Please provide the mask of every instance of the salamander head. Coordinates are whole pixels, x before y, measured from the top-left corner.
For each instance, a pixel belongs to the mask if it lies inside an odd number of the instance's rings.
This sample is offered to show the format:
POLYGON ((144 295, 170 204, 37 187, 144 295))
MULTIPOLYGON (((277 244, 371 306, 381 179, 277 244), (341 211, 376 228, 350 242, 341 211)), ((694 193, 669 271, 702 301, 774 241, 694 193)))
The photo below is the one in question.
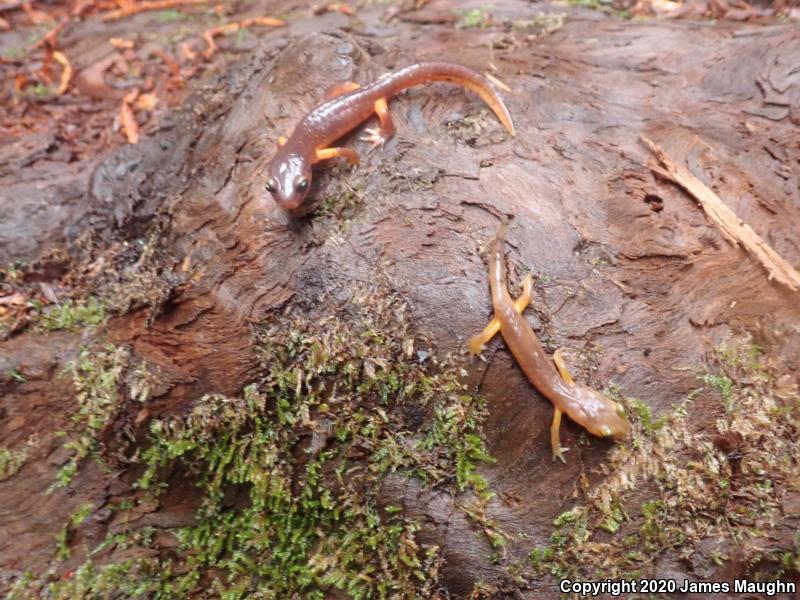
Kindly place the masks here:
POLYGON ((305 158, 297 154, 291 154, 287 155, 280 153, 273 159, 268 168, 268 176, 265 186, 266 190, 270 193, 277 204, 283 209, 289 211, 294 211, 302 205, 309 193, 312 177, 310 164, 305 158))
POLYGON ((585 386, 576 383, 572 386, 571 393, 573 403, 570 409, 566 411, 570 418, 578 423, 594 435, 601 437, 611 437, 617 440, 626 439, 630 430, 630 426, 625 414, 624 407, 619 403, 608 398, 600 392, 585 386))

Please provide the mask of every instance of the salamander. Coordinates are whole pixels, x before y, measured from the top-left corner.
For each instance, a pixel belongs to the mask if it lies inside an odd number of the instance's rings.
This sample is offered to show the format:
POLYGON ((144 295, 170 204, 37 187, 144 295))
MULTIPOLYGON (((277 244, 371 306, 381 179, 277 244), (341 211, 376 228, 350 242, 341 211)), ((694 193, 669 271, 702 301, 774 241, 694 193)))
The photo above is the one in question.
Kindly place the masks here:
POLYGON ((501 97, 487 78, 464 66, 445 62, 425 62, 411 65, 388 74, 363 87, 351 82, 340 83, 329 90, 324 101, 302 119, 289 138, 279 137, 277 151, 267 167, 266 189, 280 207, 292 214, 305 214, 304 205, 312 180, 312 165, 323 160, 342 157, 354 165, 358 164, 359 156, 355 149, 329 146, 344 136, 375 113, 379 120, 379 130, 368 130, 368 139, 376 145, 382 144, 393 135, 395 128, 388 110, 387 99, 410 87, 431 82, 442 81, 457 84, 475 92, 495 113, 510 135, 514 136, 515 132, 511 117, 501 97))
POLYGON ((507 278, 503 247, 504 232, 502 227, 492 244, 489 263, 489 275, 494 317, 483 331, 469 340, 468 349, 473 354, 479 354, 485 344, 499 331, 516 360, 531 383, 554 404, 555 412, 551 427, 551 444, 553 456, 565 462, 563 453, 566 449, 561 447, 559 431, 562 413, 566 413, 570 418, 596 436, 609 437, 619 440, 627 437, 630 427, 622 405, 608 398, 598 391, 575 382, 567 369, 561 348, 554 353, 552 363, 547 357, 544 349, 529 323, 523 318, 522 313, 530 302, 532 283, 531 274, 527 275, 523 283, 523 293, 514 302, 507 289, 507 278))

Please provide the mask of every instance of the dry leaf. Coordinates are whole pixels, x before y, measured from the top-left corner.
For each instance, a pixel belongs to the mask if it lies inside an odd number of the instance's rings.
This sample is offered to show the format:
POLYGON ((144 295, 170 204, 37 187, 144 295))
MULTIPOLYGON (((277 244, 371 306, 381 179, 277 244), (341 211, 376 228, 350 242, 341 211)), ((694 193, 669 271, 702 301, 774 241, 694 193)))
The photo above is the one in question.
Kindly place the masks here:
POLYGON ((73 74, 73 69, 70 63, 64 54, 59 51, 53 51, 53 59, 62 65, 63 69, 59 86, 56 92, 59 95, 63 95, 67 90, 73 74))
POLYGON ((113 37, 108 40, 111 45, 116 48, 121 50, 128 49, 134 49, 134 42, 130 40, 125 39, 116 37, 113 37))
POLYGON ((135 108, 138 110, 152 111, 158 103, 159 99, 155 93, 146 93, 139 96, 136 100, 135 104, 135 108))
POLYGON ((139 128, 132 109, 127 101, 123 100, 120 108, 120 112, 119 116, 122 127, 127 139, 128 143, 133 144, 137 144, 139 140, 139 128))

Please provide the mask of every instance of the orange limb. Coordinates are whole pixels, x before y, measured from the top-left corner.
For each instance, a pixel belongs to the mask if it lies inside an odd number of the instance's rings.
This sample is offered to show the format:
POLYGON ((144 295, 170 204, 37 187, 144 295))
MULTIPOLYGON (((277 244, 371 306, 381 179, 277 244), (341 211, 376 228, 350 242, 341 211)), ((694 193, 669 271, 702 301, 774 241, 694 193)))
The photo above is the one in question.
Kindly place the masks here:
POLYGON ((555 410, 550 432, 551 436, 551 447, 553 455, 553 461, 557 458, 563 462, 566 463, 563 453, 569 449, 561 447, 560 442, 560 427, 562 412, 557 407, 555 410))
MULTIPOLYGON (((471 354, 476 355, 480 354, 484 346, 500 329, 500 321, 495 316, 481 333, 471 338, 468 342, 468 349, 471 354)), ((514 302, 514 309, 520 314, 524 311, 530 302, 533 282, 531 274, 529 272, 523 280, 523 290, 520 296, 514 302)))
POLYGON ((324 160, 341 157, 347 159, 351 165, 359 165, 359 154, 355 150, 348 148, 343 148, 332 148, 316 149, 314 163, 324 160))
POLYGON ((377 129, 370 128, 366 129, 366 134, 360 138, 364 141, 371 142, 374 147, 382 145, 394 134, 395 128, 393 121, 389 113, 387 99, 381 98, 374 103, 374 110, 379 119, 380 123, 377 129))
POLYGON ((374 108, 380 122, 380 132, 384 140, 389 138, 395 133, 395 127, 391 115, 389 114, 387 101, 384 97, 375 102, 374 108))
POLYGON ((554 352, 553 356, 553 360, 562 378, 567 383, 571 385, 575 383, 567 367, 563 357, 563 349, 559 348, 554 352))
POLYGON ((347 93, 354 91, 360 87, 356 82, 347 82, 339 83, 332 86, 325 92, 324 100, 327 101, 347 93))
MULTIPOLYGON (((569 449, 560 447, 560 427, 561 411, 556 407, 552 425, 551 426, 551 446, 553 454, 553 461, 557 458, 566 463, 562 453, 569 449)), ((563 355, 563 348, 558 348, 553 355, 553 360, 559 373, 564 381, 569 385, 574 385, 574 381, 566 365, 563 355)))

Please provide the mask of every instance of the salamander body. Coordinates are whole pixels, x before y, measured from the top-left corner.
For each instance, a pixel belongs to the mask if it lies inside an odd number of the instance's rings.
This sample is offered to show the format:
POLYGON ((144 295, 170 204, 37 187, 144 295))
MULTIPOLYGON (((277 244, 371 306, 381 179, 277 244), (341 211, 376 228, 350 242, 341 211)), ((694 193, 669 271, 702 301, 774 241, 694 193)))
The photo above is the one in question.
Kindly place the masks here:
POLYGON ((445 62, 426 62, 411 65, 393 72, 364 87, 351 82, 342 83, 329 90, 325 101, 303 118, 289 138, 279 138, 279 149, 267 167, 266 189, 280 207, 292 213, 303 214, 303 205, 310 189, 313 165, 322 160, 343 156, 353 164, 358 164, 358 154, 352 148, 330 147, 330 144, 341 138, 376 113, 381 127, 376 131, 370 131, 369 139, 378 146, 394 134, 394 124, 388 112, 387 99, 410 87, 436 81, 450 82, 467 88, 477 93, 495 113, 510 134, 514 136, 514 127, 508 110, 492 84, 487 78, 464 66, 445 62))
POLYGON ((531 383, 554 404, 555 412, 551 433, 551 443, 554 457, 564 460, 559 440, 560 415, 564 413, 594 435, 619 439, 627 437, 630 428, 622 405, 608 398, 598 391, 574 382, 566 367, 560 349, 556 351, 551 362, 531 326, 521 315, 529 302, 532 283, 530 274, 525 278, 523 294, 514 302, 507 289, 507 278, 501 231, 493 242, 489 264, 489 272, 494 318, 482 333, 475 336, 467 344, 471 353, 478 354, 486 342, 499 330, 510 351, 531 383))

